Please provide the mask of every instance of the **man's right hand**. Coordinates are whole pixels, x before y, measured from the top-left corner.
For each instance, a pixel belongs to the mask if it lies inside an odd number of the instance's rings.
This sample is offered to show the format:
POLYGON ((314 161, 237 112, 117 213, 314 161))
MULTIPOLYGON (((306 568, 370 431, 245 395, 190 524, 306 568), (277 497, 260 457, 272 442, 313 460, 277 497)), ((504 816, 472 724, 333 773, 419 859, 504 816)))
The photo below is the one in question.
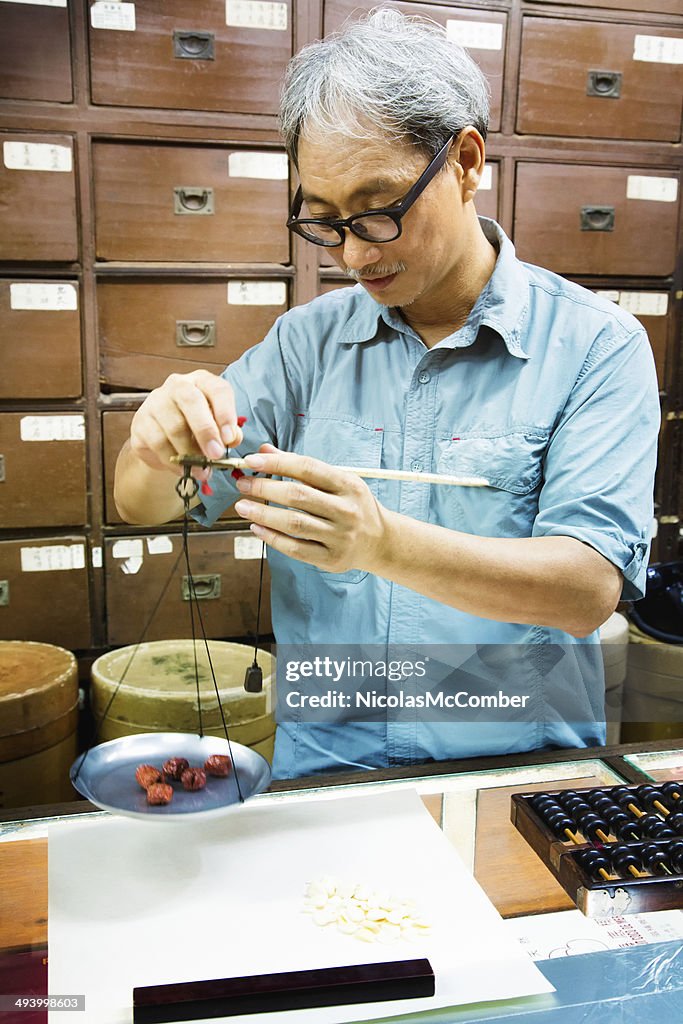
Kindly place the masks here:
POLYGON ((202 453, 210 459, 222 458, 228 446, 236 447, 243 441, 242 432, 237 423, 234 393, 230 384, 223 378, 204 370, 197 370, 187 374, 171 374, 162 386, 152 391, 134 416, 131 427, 130 448, 134 455, 153 469, 165 469, 182 476, 182 468, 169 462, 173 455, 202 453))
MULTIPOLYGON (((220 458, 228 447, 238 447, 244 439, 237 421, 234 393, 230 384, 221 377, 204 370, 197 370, 187 374, 172 374, 163 385, 150 393, 133 418, 130 437, 118 457, 115 474, 114 497, 119 514, 127 522, 137 524, 157 524, 170 521, 182 514, 182 503, 175 491, 175 478, 183 475, 183 468, 170 462, 172 455, 203 454, 209 458, 220 458)), ((193 475, 205 480, 211 471, 194 470, 193 475)))

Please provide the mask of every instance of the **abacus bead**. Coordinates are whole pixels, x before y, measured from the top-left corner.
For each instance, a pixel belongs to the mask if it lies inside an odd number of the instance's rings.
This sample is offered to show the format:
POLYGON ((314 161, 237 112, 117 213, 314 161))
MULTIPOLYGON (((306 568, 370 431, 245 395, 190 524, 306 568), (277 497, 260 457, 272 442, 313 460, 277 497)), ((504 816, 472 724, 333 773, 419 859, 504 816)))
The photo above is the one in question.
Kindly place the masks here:
POLYGON ((628 842, 641 839, 643 835, 642 829, 636 824, 628 821, 616 827, 612 824, 612 832, 619 840, 628 842))
POLYGON ((676 842, 669 845, 669 859, 672 869, 678 874, 683 874, 683 843, 676 842))
POLYGON ((663 824, 662 820, 656 815, 648 814, 639 818, 638 822, 646 835, 651 835, 655 834, 651 830, 663 824))
POLYGON ((667 819, 667 825, 675 831, 678 835, 683 835, 683 812, 677 812, 671 814, 667 819))
POLYGON ((602 840, 602 836, 598 833, 609 834, 609 827, 607 823, 595 815, 595 820, 582 823, 581 830, 583 834, 593 841, 598 840, 602 840))
POLYGON ((609 873, 610 869, 610 864, 609 859, 598 850, 590 850, 584 852, 577 856, 577 861, 582 868, 592 877, 598 876, 601 868, 609 873))
POLYGON ((534 810, 538 811, 540 813, 547 809, 560 809, 560 806, 555 799, 545 794, 540 794, 534 797, 529 801, 534 810))
POLYGON ((649 844, 641 849, 643 861, 648 868, 652 873, 662 873, 658 870, 661 864, 668 867, 668 856, 664 849, 654 844, 649 844))
POLYGON ((649 837, 663 840, 664 839, 675 839, 677 834, 664 823, 662 822, 657 826, 652 826, 648 832, 649 837))
POLYGON ((633 867, 639 870, 642 868, 642 859, 634 850, 626 846, 616 846, 611 851, 611 859, 613 867, 621 874, 629 873, 629 867, 633 867))
POLYGON ((649 785, 638 786, 636 793, 639 800, 646 809, 653 810, 655 800, 659 800, 662 796, 662 792, 649 785))
POLYGON ((681 799, 683 795, 683 783, 670 781, 662 784, 660 787, 662 794, 667 797, 669 801, 675 803, 681 799))

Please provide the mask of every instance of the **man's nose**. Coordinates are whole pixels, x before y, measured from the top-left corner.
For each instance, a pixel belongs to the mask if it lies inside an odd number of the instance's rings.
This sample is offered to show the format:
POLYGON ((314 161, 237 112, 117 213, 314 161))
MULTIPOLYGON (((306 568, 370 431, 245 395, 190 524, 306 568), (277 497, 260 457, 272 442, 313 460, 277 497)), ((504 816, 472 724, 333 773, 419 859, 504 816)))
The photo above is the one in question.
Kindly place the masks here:
POLYGON ((343 244, 343 261, 347 268, 354 270, 359 270, 378 261, 381 257, 381 252, 378 244, 360 238, 347 229, 345 233, 345 240, 343 244))

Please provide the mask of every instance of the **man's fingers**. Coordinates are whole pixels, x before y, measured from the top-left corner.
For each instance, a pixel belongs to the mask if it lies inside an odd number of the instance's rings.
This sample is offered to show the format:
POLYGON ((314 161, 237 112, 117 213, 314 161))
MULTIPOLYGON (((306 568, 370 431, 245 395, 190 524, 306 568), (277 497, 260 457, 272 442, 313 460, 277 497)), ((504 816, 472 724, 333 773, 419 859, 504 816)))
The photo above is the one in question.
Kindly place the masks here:
POLYGON ((281 451, 270 445, 262 445, 258 454, 246 455, 245 460, 250 469, 269 475, 287 477, 301 481, 318 490, 333 494, 349 491, 349 474, 320 460, 307 456, 281 451))
POLYGON ((219 430, 219 436, 224 448, 229 447, 237 447, 242 443, 243 437, 242 431, 239 426, 232 388, 222 377, 212 374, 207 371, 198 371, 196 378, 196 383, 207 399, 215 422, 219 430))

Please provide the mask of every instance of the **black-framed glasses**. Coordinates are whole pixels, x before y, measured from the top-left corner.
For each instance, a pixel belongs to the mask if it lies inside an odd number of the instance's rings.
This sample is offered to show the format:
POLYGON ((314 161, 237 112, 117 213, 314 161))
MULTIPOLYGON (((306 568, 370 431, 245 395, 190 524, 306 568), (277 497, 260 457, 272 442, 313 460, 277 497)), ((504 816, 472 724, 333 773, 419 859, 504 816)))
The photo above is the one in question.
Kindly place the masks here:
POLYGON ((346 228, 362 240, 380 243, 392 241, 402 234, 402 219, 445 163, 451 144, 458 135, 453 135, 432 160, 402 200, 392 207, 362 212, 345 219, 323 218, 297 218, 303 204, 303 195, 301 186, 297 189, 287 223, 287 227, 314 244, 333 248, 344 243, 346 228))

